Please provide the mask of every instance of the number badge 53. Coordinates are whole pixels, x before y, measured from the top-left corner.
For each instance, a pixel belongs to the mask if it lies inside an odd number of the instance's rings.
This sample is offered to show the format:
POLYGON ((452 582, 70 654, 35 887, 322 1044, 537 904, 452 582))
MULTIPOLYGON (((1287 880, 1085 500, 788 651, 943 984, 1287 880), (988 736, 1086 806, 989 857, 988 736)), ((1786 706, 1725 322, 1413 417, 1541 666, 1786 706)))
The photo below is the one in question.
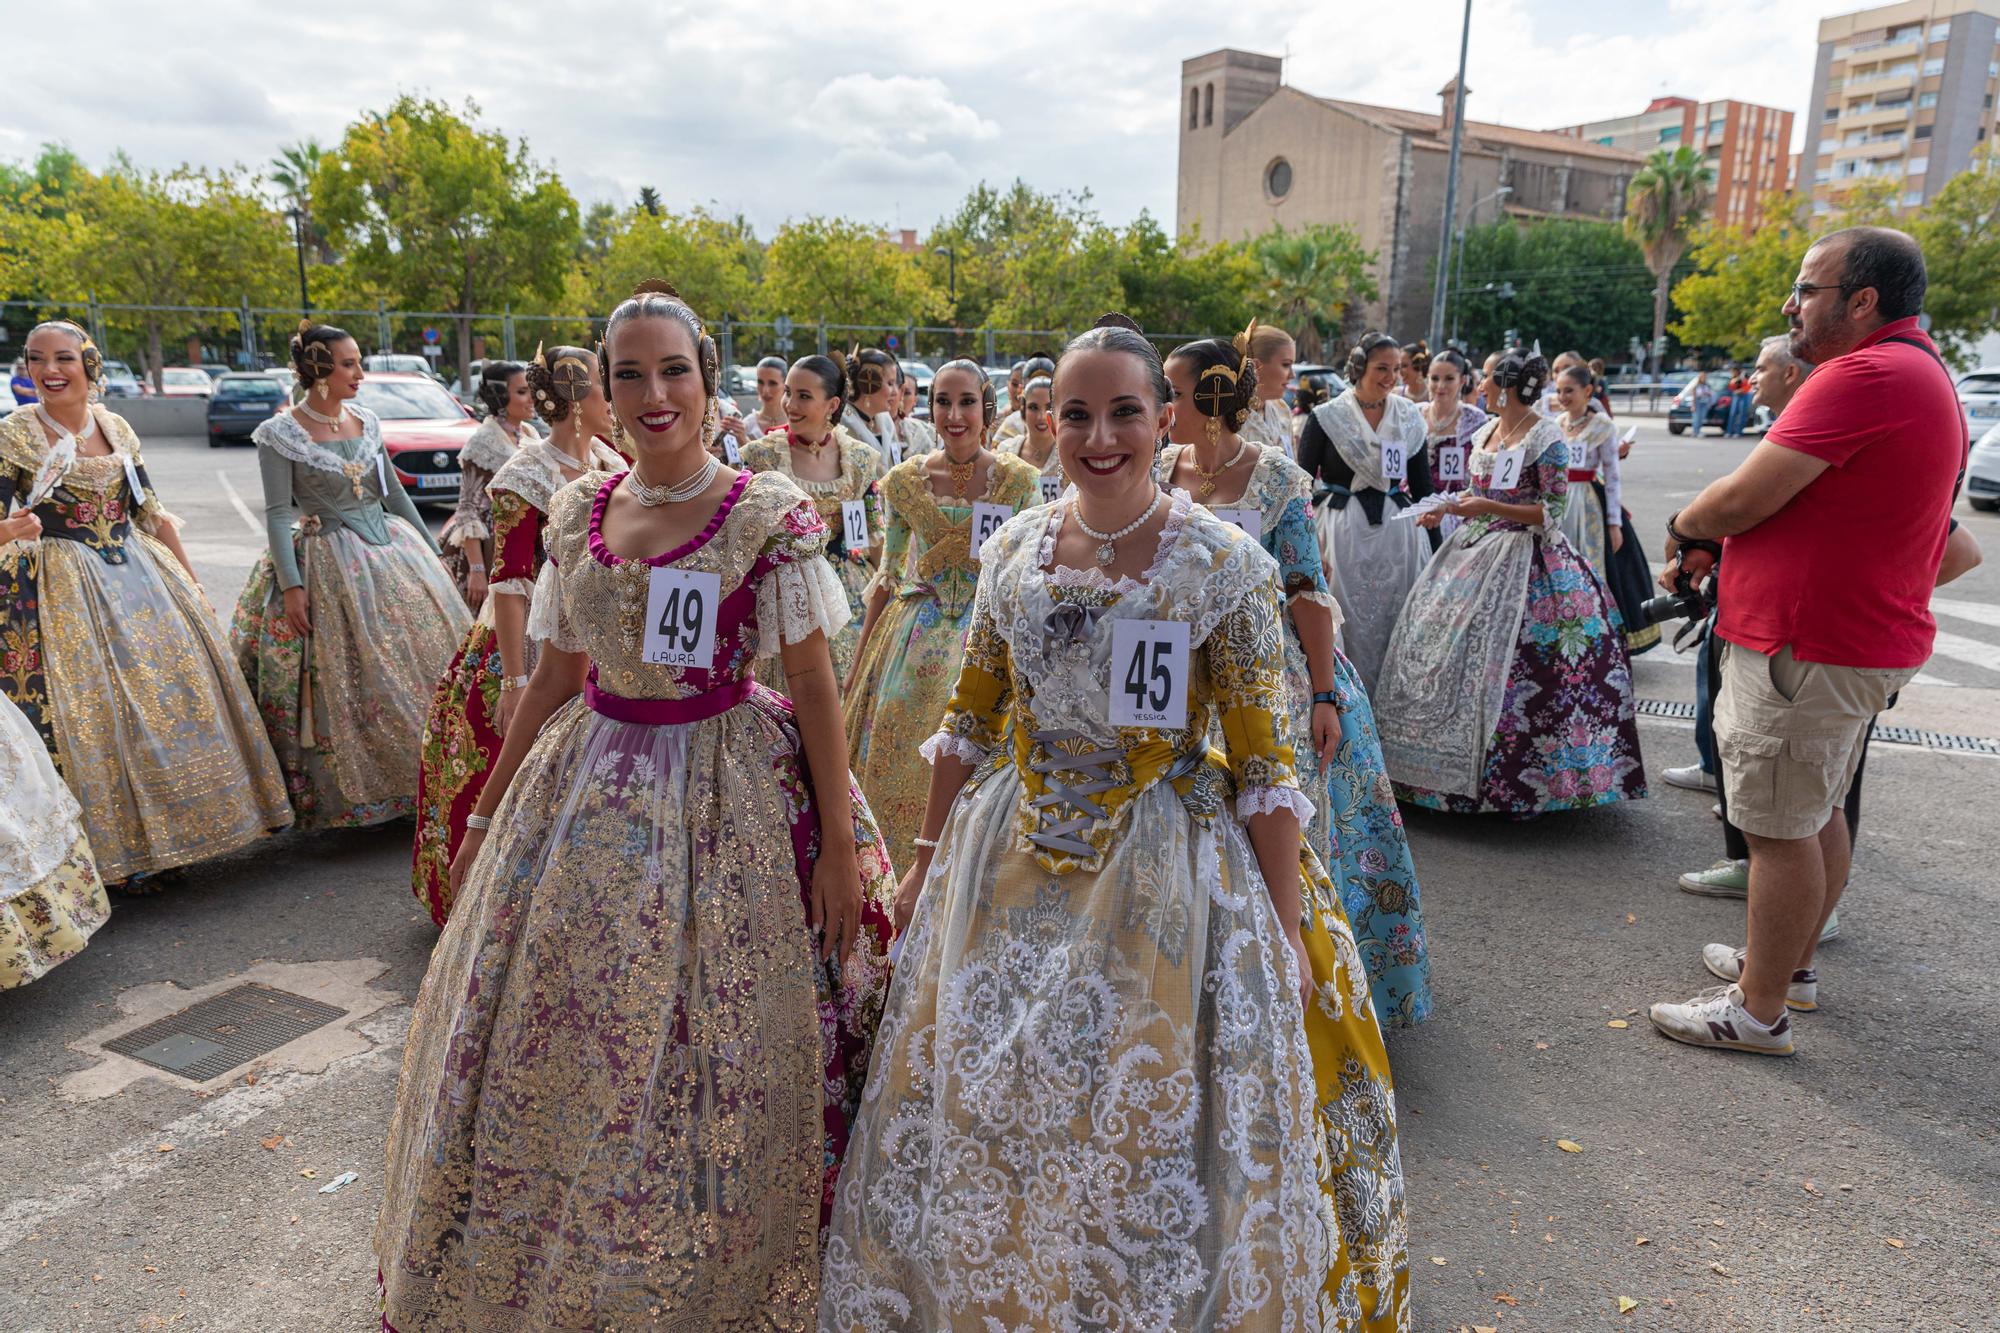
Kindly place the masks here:
POLYGON ((1120 620, 1114 623, 1111 658, 1112 674, 1109 719, 1114 726, 1177 728, 1186 727, 1190 626, 1182 621, 1120 620))
POLYGON ((707 669, 713 666, 720 577, 715 573, 655 566, 650 572, 642 660, 650 664, 707 669))

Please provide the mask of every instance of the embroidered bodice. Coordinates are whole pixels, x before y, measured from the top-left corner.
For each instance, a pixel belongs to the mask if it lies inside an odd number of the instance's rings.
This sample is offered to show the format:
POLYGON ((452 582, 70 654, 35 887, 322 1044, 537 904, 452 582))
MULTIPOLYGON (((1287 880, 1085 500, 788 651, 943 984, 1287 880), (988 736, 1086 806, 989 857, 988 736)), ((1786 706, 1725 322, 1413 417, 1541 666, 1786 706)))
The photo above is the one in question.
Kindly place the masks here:
MULTIPOLYGON (((495 474, 487 487, 493 519, 494 561, 490 576, 492 591, 528 597, 547 557, 543 538, 547 512, 556 492, 569 482, 562 469, 576 462, 543 440, 526 441, 495 474)), ((582 471, 622 472, 625 463, 602 441, 592 440, 590 464, 582 471)))
MULTIPOLYGON (((1507 504, 1541 504, 1545 509, 1544 530, 1556 528, 1567 500, 1569 452, 1560 429, 1553 419, 1539 418, 1517 447, 1524 449, 1524 463, 1517 486, 1499 491, 1492 487, 1497 455, 1490 445, 1500 432, 1500 419, 1494 416, 1475 434, 1469 463, 1470 489, 1479 495, 1507 504)), ((1512 531, 1529 530, 1524 525, 1487 514, 1466 521, 1483 530, 1512 531)))
POLYGON ((884 473, 883 454, 837 425, 831 434, 840 453, 840 473, 831 480, 804 479, 794 472, 789 428, 779 428, 751 442, 742 448, 743 465, 753 472, 777 471, 809 498, 829 530, 827 553, 835 561, 848 557, 841 506, 846 501, 861 500, 865 503, 872 548, 883 541, 883 526, 878 485, 884 473))
POLYGON ((1565 416, 1559 415, 1556 420, 1568 447, 1568 470, 1575 473, 1590 472, 1605 485, 1607 513, 1618 515, 1622 503, 1618 433, 1613 423, 1594 407, 1587 410, 1583 420, 1573 428, 1565 416))
POLYGON ((42 540, 72 541, 93 551, 107 564, 124 564, 133 521, 149 532, 164 522, 178 523, 160 505, 142 459, 139 440, 125 419, 96 405, 91 408, 101 438, 110 444, 112 453, 93 457, 78 456, 73 447, 60 450, 33 406, 23 406, 0 421, 0 513, 17 500, 42 520, 42 540), (143 492, 135 508, 130 478, 136 474, 143 492))
MULTIPOLYGON (((748 679, 757 656, 778 651, 778 637, 792 643, 821 623, 804 624, 824 599, 823 586, 810 583, 802 567, 814 567, 831 579, 821 556, 830 533, 811 502, 782 474, 743 472, 706 527, 682 546, 649 560, 628 559, 610 552, 601 535, 602 517, 622 473, 591 472, 564 487, 552 500, 545 537, 550 561, 556 566, 553 646, 590 656, 592 681, 603 691, 629 699, 685 699, 748 679), (650 577, 654 566, 717 574, 721 598, 715 610, 714 661, 708 669, 651 664, 641 659, 650 577)), ((845 601, 836 584, 831 594, 844 617, 845 601)))
MULTIPOLYGON (((1305 471, 1274 448, 1262 447, 1240 500, 1212 505, 1216 509, 1254 509, 1260 514, 1259 544, 1278 562, 1281 592, 1289 600, 1302 596, 1337 612, 1337 603, 1328 587, 1311 509, 1313 483, 1305 471)), ((1155 464, 1155 476, 1169 486, 1180 457, 1188 445, 1168 444, 1155 464)))
POLYGON ((259 447, 268 540, 282 589, 302 585, 293 545, 292 526, 301 521, 322 531, 343 526, 371 545, 386 545, 389 540, 388 519, 393 516, 409 524, 435 552, 437 546, 395 474, 386 453, 377 418, 367 409, 348 405, 363 427, 356 437, 316 442, 291 413, 284 411, 261 422, 251 437, 259 447))
MULTIPOLYGON (((947 617, 957 618, 973 600, 980 566, 971 556, 972 504, 938 500, 923 474, 924 458, 911 458, 891 469, 880 486, 890 512, 882 564, 874 583, 896 597, 932 597, 947 617)), ((1037 474, 1026 461, 995 452, 988 465, 982 502, 1008 506, 1017 512, 1040 503, 1037 474)))
POLYGON ((1197 818, 1213 816, 1233 783, 1240 815, 1287 805, 1310 817, 1310 803, 1298 792, 1278 647, 1279 597, 1276 571, 1257 544, 1180 494, 1174 494, 1156 557, 1142 579, 1107 579, 1101 572, 1049 567, 1067 503, 1034 508, 1006 523, 988 540, 959 682, 926 757, 944 752, 977 764, 1004 745, 1024 788, 1015 819, 1016 840, 1053 872, 1099 868, 1134 799, 1160 781, 1170 781, 1197 818), (1189 624, 1187 715, 1180 727, 1119 727, 1110 722, 1113 628, 1122 620, 1180 620, 1189 624), (1074 759, 1113 752, 1081 805, 1055 791, 1076 783, 1074 759), (1210 755, 1205 739, 1216 721, 1227 744, 1227 756, 1210 755), (1055 847, 1035 839, 1068 828, 1055 847))

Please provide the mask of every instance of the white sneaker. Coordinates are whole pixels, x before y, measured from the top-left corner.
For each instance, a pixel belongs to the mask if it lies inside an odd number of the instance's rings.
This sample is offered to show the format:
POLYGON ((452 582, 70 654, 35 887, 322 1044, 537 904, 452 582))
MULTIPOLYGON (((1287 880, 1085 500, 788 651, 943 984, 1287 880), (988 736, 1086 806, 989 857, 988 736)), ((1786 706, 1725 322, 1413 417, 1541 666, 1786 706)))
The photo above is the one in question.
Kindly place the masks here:
MULTIPOLYGON (((1739 982, 1746 949, 1711 942, 1703 947, 1702 956, 1704 966, 1716 977, 1732 983, 1739 982)), ((1817 977, 1814 969, 1794 970, 1787 991, 1786 1005, 1789 1009, 1800 1012, 1811 1012, 1817 1009, 1816 995, 1817 977)))
POLYGON ((1742 1006, 1741 990, 1733 985, 1705 990, 1686 1003, 1658 1003, 1650 1007, 1650 1021, 1662 1034, 1686 1044, 1778 1056, 1794 1055, 1789 1013, 1784 1013, 1768 1028, 1760 1024, 1742 1006))
POLYGON ((1719 788, 1714 775, 1703 770, 1698 763, 1682 767, 1670 767, 1663 770, 1662 777, 1667 784, 1686 789, 1714 792, 1719 788))

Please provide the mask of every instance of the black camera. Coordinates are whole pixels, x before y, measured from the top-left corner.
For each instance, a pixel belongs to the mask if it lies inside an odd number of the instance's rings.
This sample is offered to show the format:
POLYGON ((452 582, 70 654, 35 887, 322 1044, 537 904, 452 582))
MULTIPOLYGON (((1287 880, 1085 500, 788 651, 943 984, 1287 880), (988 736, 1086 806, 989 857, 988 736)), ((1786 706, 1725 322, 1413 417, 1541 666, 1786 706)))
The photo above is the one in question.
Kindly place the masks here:
POLYGON ((1673 593, 1645 600, 1638 609, 1639 628, 1669 621, 1706 619, 1713 611, 1715 604, 1712 596, 1683 570, 1676 574, 1673 593))

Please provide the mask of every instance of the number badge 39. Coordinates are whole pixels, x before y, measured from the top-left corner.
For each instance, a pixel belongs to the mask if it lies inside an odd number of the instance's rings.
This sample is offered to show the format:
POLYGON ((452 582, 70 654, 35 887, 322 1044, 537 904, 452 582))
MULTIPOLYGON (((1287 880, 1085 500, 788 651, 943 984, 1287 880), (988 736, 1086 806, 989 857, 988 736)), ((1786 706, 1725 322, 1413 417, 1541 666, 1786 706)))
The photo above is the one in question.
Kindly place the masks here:
POLYGON ((720 576, 715 573, 656 566, 650 571, 645 628, 640 657, 649 664, 706 669, 713 667, 718 604, 720 599, 720 576))

